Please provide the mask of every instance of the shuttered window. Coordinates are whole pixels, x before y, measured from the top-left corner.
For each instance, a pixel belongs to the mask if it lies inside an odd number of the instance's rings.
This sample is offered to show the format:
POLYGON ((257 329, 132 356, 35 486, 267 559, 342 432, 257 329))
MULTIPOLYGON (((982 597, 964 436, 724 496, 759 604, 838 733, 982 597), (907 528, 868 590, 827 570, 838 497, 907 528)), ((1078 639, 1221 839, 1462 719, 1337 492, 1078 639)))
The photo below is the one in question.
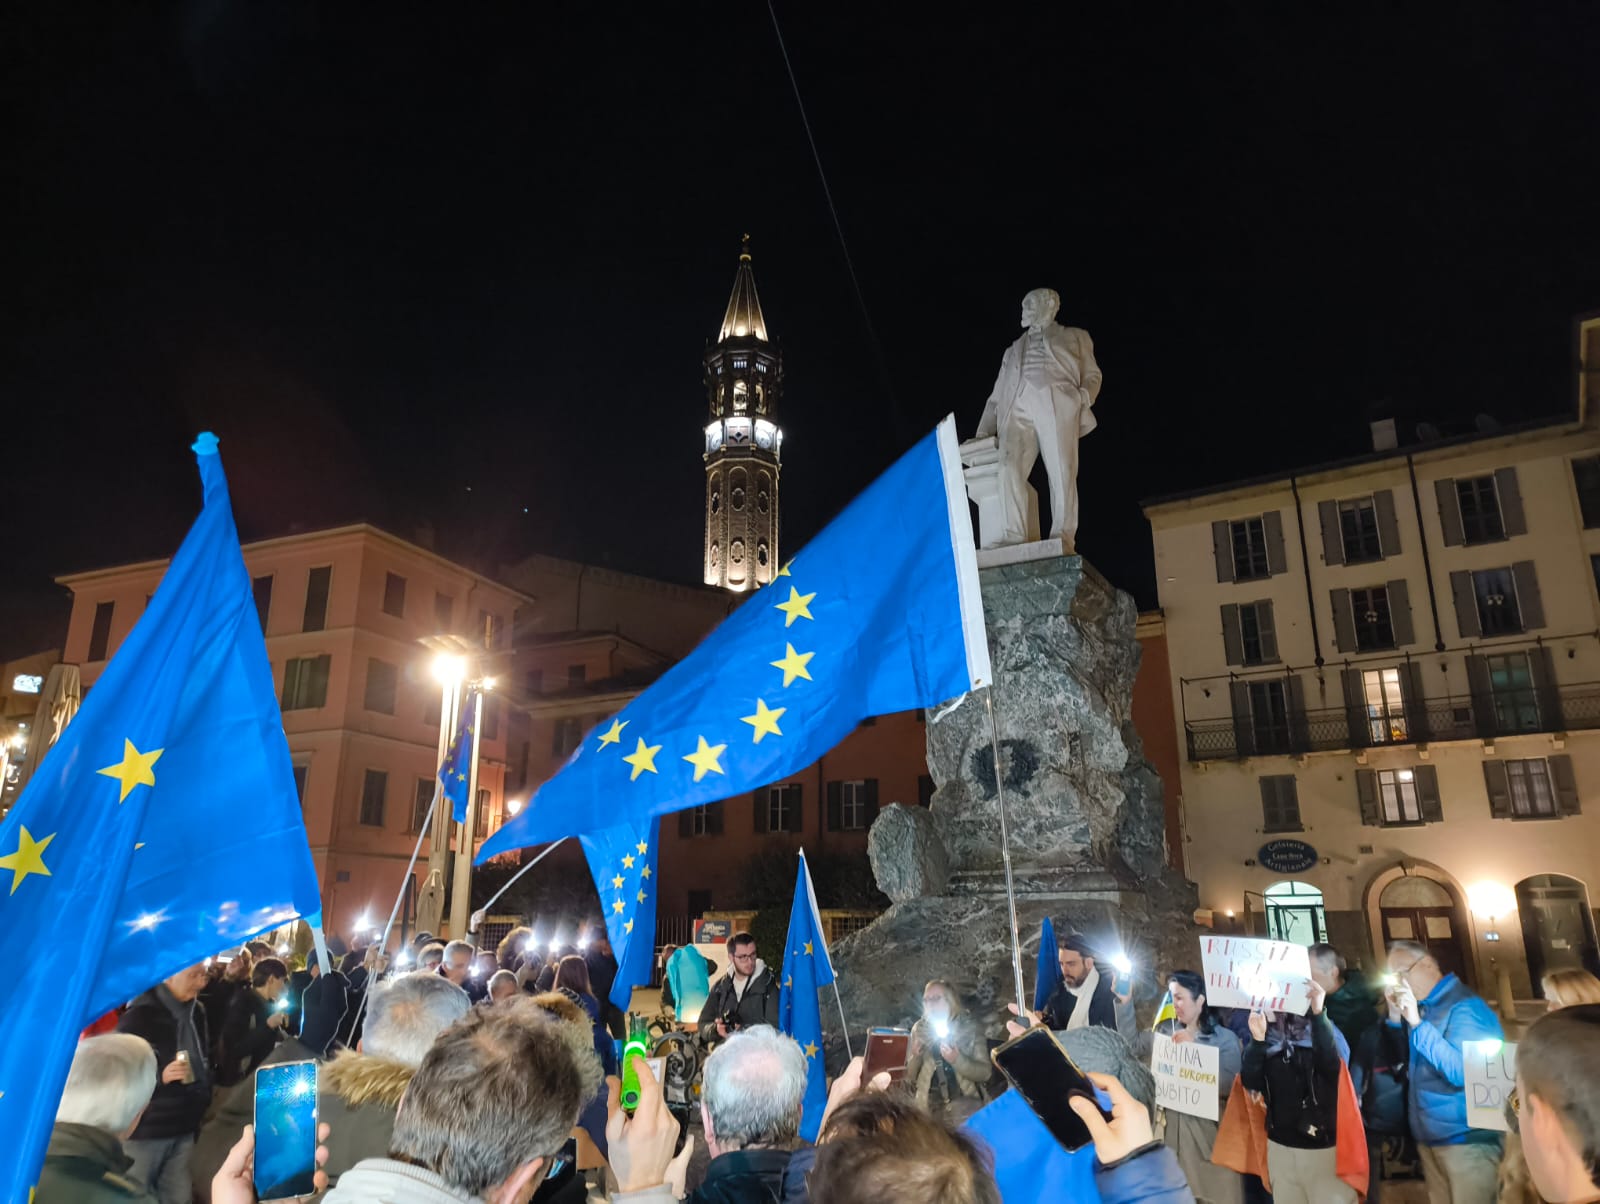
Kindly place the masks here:
POLYGON ((1269 775, 1259 778, 1263 810, 1263 831, 1270 833, 1302 830, 1295 775, 1269 775))

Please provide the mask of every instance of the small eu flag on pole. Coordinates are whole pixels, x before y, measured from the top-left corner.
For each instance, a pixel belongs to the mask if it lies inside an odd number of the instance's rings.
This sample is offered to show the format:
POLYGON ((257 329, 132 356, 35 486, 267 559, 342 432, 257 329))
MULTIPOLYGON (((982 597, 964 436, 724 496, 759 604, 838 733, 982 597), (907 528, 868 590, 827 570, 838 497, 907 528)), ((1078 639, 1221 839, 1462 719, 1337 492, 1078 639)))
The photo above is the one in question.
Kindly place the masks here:
POLYGON ((766 786, 813 764, 867 717, 935 705, 990 683, 991 673, 969 512, 953 419, 948 417, 862 493, 761 590, 603 728, 592 731, 565 767, 540 788, 528 806, 484 842, 476 860, 621 823, 636 823, 766 786))
POLYGON ((605 918, 607 933, 618 968, 609 1001, 626 1014, 630 1009, 633 988, 650 980, 655 949, 658 854, 658 824, 652 820, 644 826, 621 825, 581 835, 580 840, 592 874, 605 918))
POLYGON ((807 861, 802 849, 783 960, 779 1010, 779 1028, 796 1040, 807 1057, 808 1074, 800 1136, 808 1142, 815 1142, 828 1096, 822 1049, 823 1039, 818 990, 834 983, 834 974, 824 938, 807 861))
POLYGON ((470 687, 462 692, 461 706, 455 727, 455 732, 439 773, 442 795, 451 803, 454 820, 459 824, 465 823, 470 786, 472 761, 476 738, 474 729, 476 689, 470 687))
POLYGON ((1051 918, 1047 916, 1042 920, 1040 941, 1036 966, 1036 979, 1032 1010, 1039 1013, 1044 1010, 1053 994, 1063 983, 1064 979, 1060 968, 1059 951, 1051 918))
POLYGON ((0 978, 0 1014, 5 1017, 6 1040, 0 1043, 0 1127, 8 1154, 0 1160, 0 1201, 27 1201, 42 1159, 79 1032, 88 1022, 210 954, 320 909, 319 894, 266 651, 238 541, 216 438, 207 433, 194 444, 204 491, 204 507, 146 608, 0 827, 1 959, 30 970, 0 978), (63 921, 72 925, 73 940, 50 939, 63 921))

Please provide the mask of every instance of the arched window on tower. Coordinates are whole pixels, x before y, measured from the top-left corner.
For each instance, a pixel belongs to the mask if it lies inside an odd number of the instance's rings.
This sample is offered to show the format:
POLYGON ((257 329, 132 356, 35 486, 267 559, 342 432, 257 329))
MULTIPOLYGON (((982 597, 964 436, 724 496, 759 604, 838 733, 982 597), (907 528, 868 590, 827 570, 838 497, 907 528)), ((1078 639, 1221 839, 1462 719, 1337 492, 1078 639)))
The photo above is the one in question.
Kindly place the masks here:
POLYGON ((766 404, 764 388, 759 382, 755 385, 756 408, 756 413, 765 415, 766 411, 766 404))
POLYGON ((729 502, 734 512, 744 511, 746 492, 746 476, 743 470, 737 469, 729 474, 729 502))
POLYGON ((768 544, 765 540, 760 540, 757 546, 757 559, 758 565, 764 568, 768 565, 770 556, 768 544))
POLYGON ((749 391, 748 384, 743 380, 739 380, 734 383, 733 390, 733 408, 735 413, 743 413, 747 410, 749 399, 749 391))

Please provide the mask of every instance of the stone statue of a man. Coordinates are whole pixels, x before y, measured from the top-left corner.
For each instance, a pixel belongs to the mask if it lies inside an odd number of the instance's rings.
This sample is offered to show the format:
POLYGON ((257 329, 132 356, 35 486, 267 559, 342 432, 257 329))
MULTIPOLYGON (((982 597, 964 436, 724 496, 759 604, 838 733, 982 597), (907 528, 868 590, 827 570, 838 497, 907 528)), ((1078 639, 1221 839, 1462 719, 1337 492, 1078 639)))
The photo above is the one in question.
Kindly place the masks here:
POLYGON ((1030 498, 1028 475, 1042 454, 1049 482, 1053 538, 1060 537, 1067 552, 1074 551, 1079 515, 1077 484, 1078 440, 1097 426, 1091 409, 1101 387, 1102 375, 1094 359, 1092 340, 1084 330, 1055 323, 1061 299, 1053 289, 1034 289, 1023 298, 1020 321, 1025 331, 1005 352, 997 380, 978 425, 976 437, 998 436, 1000 459, 1000 498, 1004 532, 998 544, 1026 542, 1030 498))

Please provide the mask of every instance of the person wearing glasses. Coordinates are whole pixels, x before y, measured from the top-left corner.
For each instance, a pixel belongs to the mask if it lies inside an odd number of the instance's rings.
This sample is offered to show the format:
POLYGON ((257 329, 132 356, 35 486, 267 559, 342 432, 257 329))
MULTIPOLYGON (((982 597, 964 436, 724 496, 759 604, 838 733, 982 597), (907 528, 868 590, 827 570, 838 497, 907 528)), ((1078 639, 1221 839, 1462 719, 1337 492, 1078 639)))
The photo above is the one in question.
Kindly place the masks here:
POLYGON ((1423 944, 1398 940, 1389 946, 1386 996, 1408 1033, 1410 1057, 1408 1119, 1421 1159, 1431 1204, 1493 1204, 1497 1197, 1497 1174, 1503 1146, 1501 1133, 1468 1127, 1463 1051, 1465 1041, 1503 1040, 1502 1026, 1487 1004, 1453 974, 1445 972, 1423 944))
POLYGON ((729 971, 712 985, 707 1003, 700 1013, 700 1031, 706 1040, 725 1040, 732 1032, 763 1024, 776 1028, 780 992, 776 976, 758 956, 755 938, 746 931, 732 935, 727 944, 730 963, 729 971))

